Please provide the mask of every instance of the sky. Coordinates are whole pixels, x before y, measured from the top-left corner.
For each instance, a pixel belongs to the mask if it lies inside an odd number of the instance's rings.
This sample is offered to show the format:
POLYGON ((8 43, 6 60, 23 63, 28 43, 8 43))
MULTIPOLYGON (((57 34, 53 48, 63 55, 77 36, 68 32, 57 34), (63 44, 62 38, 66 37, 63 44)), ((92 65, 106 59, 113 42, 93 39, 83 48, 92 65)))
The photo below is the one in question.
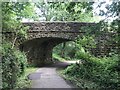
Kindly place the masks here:
MULTIPOLYGON (((103 3, 100 8, 97 8, 97 7, 99 4, 99 2, 96 2, 93 6, 94 10, 93 8, 94 15, 99 15, 100 14, 100 10, 102 10, 106 13, 108 10, 106 8, 107 5, 111 5, 112 4, 112 0, 100 0, 102 1, 106 1, 106 3, 103 3)), ((112 21, 116 18, 114 17, 110 17, 106 20, 112 21)), ((103 16, 99 16, 101 19, 102 20, 106 18, 106 16, 104 14, 103 16)))

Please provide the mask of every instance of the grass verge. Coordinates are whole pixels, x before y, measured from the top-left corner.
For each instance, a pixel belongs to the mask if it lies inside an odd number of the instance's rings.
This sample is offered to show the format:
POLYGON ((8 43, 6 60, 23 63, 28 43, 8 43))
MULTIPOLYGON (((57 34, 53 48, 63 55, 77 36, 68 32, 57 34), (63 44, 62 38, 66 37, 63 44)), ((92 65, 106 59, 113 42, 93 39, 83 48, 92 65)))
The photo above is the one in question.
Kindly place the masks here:
POLYGON ((55 59, 53 60, 61 61, 65 61, 65 59, 56 54, 54 54, 51 56, 55 59))
POLYGON ((35 72, 37 69, 38 68, 33 67, 29 67, 25 69, 25 73, 19 78, 17 83, 16 88, 30 88, 31 84, 31 82, 28 78, 27 76, 31 73, 35 72))

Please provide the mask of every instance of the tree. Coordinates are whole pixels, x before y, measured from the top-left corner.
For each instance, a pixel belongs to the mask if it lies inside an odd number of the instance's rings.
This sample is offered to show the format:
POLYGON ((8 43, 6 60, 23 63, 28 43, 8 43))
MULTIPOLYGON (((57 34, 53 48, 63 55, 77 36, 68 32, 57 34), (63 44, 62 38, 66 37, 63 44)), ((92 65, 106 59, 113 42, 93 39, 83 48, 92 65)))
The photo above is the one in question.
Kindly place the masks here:
POLYGON ((28 2, 23 3, 15 2, 2 2, 2 30, 3 36, 2 41, 3 41, 1 46, 0 44, 0 52, 2 56, 2 76, 3 86, 3 90, 7 88, 7 89, 12 90, 16 87, 16 83, 18 78, 20 77, 24 70, 25 69, 26 61, 27 60, 25 54, 23 53, 16 49, 19 49, 15 47, 16 41, 19 39, 17 38, 21 39, 26 38, 26 28, 23 27, 21 21, 21 19, 24 17, 28 17, 29 19, 32 15, 31 11, 32 9, 32 5, 28 2), (8 36, 5 35, 9 32, 8 36))
POLYGON ((63 2, 50 2, 52 3, 48 2, 42 2, 44 3, 37 2, 39 3, 35 3, 35 4, 43 14, 42 14, 39 16, 45 17, 47 21, 85 21, 83 22, 88 21, 93 21, 92 6, 93 3, 89 3, 85 2, 84 3, 78 2, 65 2, 67 3, 63 2))
MULTIPOLYGON (((28 28, 24 27, 23 27, 21 22, 22 18, 31 18, 33 17, 32 8, 33 7, 30 3, 26 2, 27 3, 23 3, 15 2, 17 3, 13 2, 2 2, 2 31, 3 33, 7 32, 11 32, 14 33, 14 40, 13 38, 11 42, 12 44, 12 48, 13 48, 15 43, 16 43, 17 38, 22 38, 20 39, 25 38, 27 37, 26 33, 26 29, 28 28)), ((9 41, 8 39, 5 40, 9 41)), ((3 36, 4 38, 4 35, 3 36)))

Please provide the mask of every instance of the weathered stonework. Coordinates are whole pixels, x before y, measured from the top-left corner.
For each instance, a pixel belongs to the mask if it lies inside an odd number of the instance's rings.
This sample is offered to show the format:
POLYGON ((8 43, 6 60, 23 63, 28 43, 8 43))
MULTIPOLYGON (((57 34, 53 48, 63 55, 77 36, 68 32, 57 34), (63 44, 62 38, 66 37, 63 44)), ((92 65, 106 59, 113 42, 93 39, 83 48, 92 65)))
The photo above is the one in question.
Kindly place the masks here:
POLYGON ((75 40, 76 36, 81 34, 80 30, 81 26, 95 25, 93 24, 95 23, 89 23, 73 22, 30 22, 26 23, 22 23, 24 24, 22 25, 29 26, 28 35, 28 39, 24 42, 21 43, 20 48, 22 50, 26 52, 28 57, 28 60, 32 63, 33 63, 37 66, 41 66, 45 64, 53 62, 52 61, 52 49, 57 45, 63 42, 69 41, 71 40, 75 40))
MULTIPOLYGON (((20 50, 25 51, 28 57, 29 62, 33 63, 37 66, 40 66, 48 63, 48 64, 52 62, 52 49, 57 45, 63 42, 65 42, 75 40, 75 38, 79 35, 84 35, 85 32, 81 32, 80 30, 82 26, 91 26, 96 25, 95 23, 91 23, 73 22, 25 22, 27 23, 23 23, 23 25, 28 26, 29 26, 29 28, 28 33, 27 31, 28 36, 27 40, 22 40, 24 39, 17 38, 20 45, 20 50)), ((109 33, 101 32, 101 34, 97 35, 94 31, 95 38, 94 38, 96 43, 97 43, 95 48, 89 48, 89 50, 93 55, 98 56, 109 56, 110 51, 115 49, 118 50, 118 45, 115 41, 111 41, 114 36, 114 39, 117 34, 118 33, 109 33)), ((7 39, 9 41, 13 41, 15 37, 14 36, 15 34, 11 32, 2 32, 7 39)), ((17 44, 16 46, 18 46, 17 44)))
POLYGON ((29 40, 31 39, 45 37, 52 37, 61 38, 65 39, 74 40, 78 34, 83 33, 79 31, 81 30, 79 29, 83 26, 86 26, 95 25, 94 23, 90 23, 74 22, 30 22, 26 23, 22 23, 26 26, 29 26, 28 34, 28 38, 29 40))

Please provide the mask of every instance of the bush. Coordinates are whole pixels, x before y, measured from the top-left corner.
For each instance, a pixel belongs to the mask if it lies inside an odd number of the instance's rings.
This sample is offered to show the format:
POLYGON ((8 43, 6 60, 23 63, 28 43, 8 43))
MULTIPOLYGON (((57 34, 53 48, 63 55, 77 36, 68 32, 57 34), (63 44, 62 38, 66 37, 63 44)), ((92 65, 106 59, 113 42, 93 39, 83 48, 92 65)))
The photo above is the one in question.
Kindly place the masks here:
POLYGON ((6 88, 13 89, 16 85, 16 84, 18 77, 22 76, 21 75, 24 71, 26 64, 27 60, 24 53, 20 52, 20 51, 15 49, 11 49, 11 45, 8 43, 3 43, 1 49, 2 47, 2 77, 3 85, 3 89, 6 88))
MULTIPOLYGON (((84 54, 82 53, 80 54, 82 58, 81 59, 82 64, 75 64, 71 66, 68 67, 65 71, 65 75, 67 75, 71 77, 74 77, 74 79, 78 79, 79 82, 81 79, 87 81, 89 81, 94 82, 98 86, 100 86, 95 88, 108 88, 118 90, 119 81, 119 77, 117 69, 119 57, 118 59, 117 55, 115 55, 112 57, 97 58, 88 54, 88 53, 86 54, 85 52, 84 54)), ((85 83, 86 82, 82 83, 85 84, 85 83)), ((93 87, 94 89, 94 84, 93 87)), ((84 88, 86 88, 85 86, 84 88)))

